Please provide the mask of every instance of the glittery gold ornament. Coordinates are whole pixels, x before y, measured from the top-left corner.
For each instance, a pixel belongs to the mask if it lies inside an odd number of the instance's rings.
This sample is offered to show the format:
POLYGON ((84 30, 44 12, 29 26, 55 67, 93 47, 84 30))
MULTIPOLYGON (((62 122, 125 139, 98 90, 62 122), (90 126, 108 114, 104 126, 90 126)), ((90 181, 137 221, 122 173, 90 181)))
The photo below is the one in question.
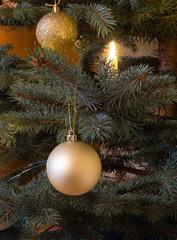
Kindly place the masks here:
POLYGON ((36 36, 39 43, 45 48, 51 48, 53 51, 58 52, 67 50, 67 48, 71 47, 76 40, 77 39, 78 31, 77 26, 75 22, 68 14, 61 12, 55 11, 57 12, 51 12, 46 15, 38 22, 36 30, 36 36))
POLYGON ((50 183, 59 191, 65 194, 70 195, 80 195, 85 193, 91 190, 95 186, 98 181, 100 177, 101 171, 101 164, 100 159, 98 155, 94 149, 89 145, 85 143, 78 141, 72 141, 68 142, 65 142, 57 146, 50 154, 47 161, 47 173, 50 183))

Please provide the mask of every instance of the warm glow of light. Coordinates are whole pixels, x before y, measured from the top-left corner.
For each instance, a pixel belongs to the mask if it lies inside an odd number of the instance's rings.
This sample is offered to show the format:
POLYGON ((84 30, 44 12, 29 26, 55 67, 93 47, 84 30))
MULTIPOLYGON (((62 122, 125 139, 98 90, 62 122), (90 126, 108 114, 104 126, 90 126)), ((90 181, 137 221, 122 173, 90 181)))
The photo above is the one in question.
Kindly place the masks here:
POLYGON ((112 62, 114 65, 114 69, 118 69, 118 60, 116 56, 116 47, 114 41, 113 41, 110 43, 109 54, 108 60, 112 61, 112 62))

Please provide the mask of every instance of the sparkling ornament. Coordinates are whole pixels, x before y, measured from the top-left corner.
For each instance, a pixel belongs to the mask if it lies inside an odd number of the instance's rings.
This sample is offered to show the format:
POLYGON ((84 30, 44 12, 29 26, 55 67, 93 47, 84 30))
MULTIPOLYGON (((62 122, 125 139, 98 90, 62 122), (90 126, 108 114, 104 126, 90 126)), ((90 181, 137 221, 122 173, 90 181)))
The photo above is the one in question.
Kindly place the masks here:
POLYGON ((54 12, 49 13, 43 17, 41 19, 38 23, 37 25, 36 32, 36 36, 39 43, 45 48, 50 48, 54 51, 57 52, 61 51, 65 51, 68 49, 67 48, 71 47, 76 40, 77 39, 78 31, 77 26, 75 22, 68 14, 61 12, 59 12, 59 9, 55 3, 54 8, 54 12))
POLYGON ((47 173, 49 180, 54 187, 59 191, 65 194, 70 195, 80 195, 85 193, 92 189, 96 184, 100 178, 101 170, 101 164, 100 159, 98 155, 94 149, 89 145, 85 143, 76 140, 74 136, 69 135, 68 141, 58 145, 50 154, 47 161, 47 173))

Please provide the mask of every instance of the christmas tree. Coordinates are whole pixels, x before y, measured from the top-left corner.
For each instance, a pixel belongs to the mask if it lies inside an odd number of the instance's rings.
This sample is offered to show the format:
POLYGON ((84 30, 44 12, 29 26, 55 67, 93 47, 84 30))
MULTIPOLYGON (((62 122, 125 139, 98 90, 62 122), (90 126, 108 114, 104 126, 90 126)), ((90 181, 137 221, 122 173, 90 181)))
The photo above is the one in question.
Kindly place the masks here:
MULTIPOLYGON (((177 203, 176 199, 177 187, 177 175, 176 166, 177 150, 176 146, 177 138, 177 121, 175 107, 170 112, 171 106, 175 106, 177 99, 176 87, 177 59, 175 52, 177 41, 176 33, 177 27, 177 9, 176 0, 106 0, 92 1, 64 0, 60 3, 61 11, 70 15, 77 24, 79 32, 76 47, 80 55, 80 61, 76 64, 68 60, 65 54, 37 45, 34 50, 28 50, 28 58, 23 59, 8 53, 12 45, 0 45, 0 105, 1 109, 0 120, 1 166, 14 162, 20 162, 21 166, 1 176, 0 187, 0 239, 5 240, 17 239, 24 240, 31 239, 35 240, 60 239, 84 240, 119 239, 158 239, 163 240, 170 239, 177 239, 177 203), (79 141, 85 142, 93 146, 100 156, 102 164, 102 172, 100 180, 96 186, 86 194, 75 196, 68 196, 57 191, 50 183, 46 175, 45 165, 50 152, 59 144, 65 141, 68 130, 73 124, 79 141), (137 39, 150 42, 156 40, 159 44, 158 59, 151 57, 124 57, 120 63, 117 71, 112 61, 104 58, 102 53, 106 44, 112 39, 122 43, 128 48, 136 48, 134 41, 137 39)), ((1 17, 0 22, 2 29, 12 30, 18 28, 33 29, 42 17, 51 11, 50 7, 45 7, 45 3, 38 0, 21 1, 16 1, 9 7, 7 3, 0 9, 1 17)), ((52 0, 47 4, 53 4, 52 0)))

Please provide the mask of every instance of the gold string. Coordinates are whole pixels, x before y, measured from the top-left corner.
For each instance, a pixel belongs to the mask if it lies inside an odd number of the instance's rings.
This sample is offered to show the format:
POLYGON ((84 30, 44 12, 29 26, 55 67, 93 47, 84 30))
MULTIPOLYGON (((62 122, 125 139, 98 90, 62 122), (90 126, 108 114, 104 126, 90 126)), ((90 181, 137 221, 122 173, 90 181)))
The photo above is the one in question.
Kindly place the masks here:
POLYGON ((75 87, 74 98, 74 111, 73 124, 73 133, 75 133, 75 124, 77 113, 78 113, 76 107, 76 102, 77 98, 76 100, 76 94, 77 86, 75 87))
POLYGON ((61 9, 57 6, 59 5, 61 0, 57 1, 59 2, 57 4, 56 0, 54 1, 56 2, 52 5, 53 4, 47 4, 46 2, 45 6, 48 6, 53 7, 54 12, 59 12, 60 10, 61 9))
POLYGON ((71 116, 71 112, 70 103, 69 88, 68 91, 68 112, 69 120, 70 130, 74 135, 75 133, 75 127, 76 117, 78 113, 77 110, 76 106, 76 102, 77 98, 76 99, 77 93, 77 83, 79 82, 77 82, 75 87, 74 96, 74 110, 73 123, 73 127, 72 129, 71 116))
POLYGON ((56 0, 55 1, 55 4, 50 4, 46 3, 45 6, 50 6, 54 7, 59 5, 61 1, 62 0, 57 1, 59 2, 57 4, 56 0))
MULTIPOLYGON (((69 119, 70 131, 72 131, 71 117, 70 108, 70 96, 68 94, 68 113, 69 119)), ((68 92, 69 92, 69 91, 68 90, 68 92)))

